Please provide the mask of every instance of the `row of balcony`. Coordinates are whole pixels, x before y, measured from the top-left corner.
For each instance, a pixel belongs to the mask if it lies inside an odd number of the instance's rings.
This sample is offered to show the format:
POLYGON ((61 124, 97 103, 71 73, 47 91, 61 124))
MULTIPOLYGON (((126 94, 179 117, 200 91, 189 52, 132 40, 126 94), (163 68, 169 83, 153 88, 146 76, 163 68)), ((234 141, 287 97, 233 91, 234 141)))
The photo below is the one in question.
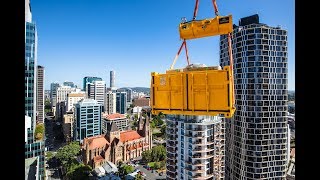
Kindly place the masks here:
POLYGON ((215 175, 211 173, 212 174, 204 174, 206 175, 202 174, 198 173, 200 174, 196 174, 192 176, 191 177, 191 178, 196 180, 199 179, 199 180, 202 179, 200 180, 207 179, 211 178, 215 175))
POLYGON ((186 134, 185 135, 185 136, 195 138, 206 138, 210 136, 204 133, 199 133, 193 134, 190 132, 186 134))
POLYGON ((191 127, 187 127, 186 130, 191 131, 207 131, 207 129, 203 127, 196 127, 198 128, 191 127))
POLYGON ((192 161, 188 160, 186 161, 185 162, 185 163, 190 165, 197 166, 205 166, 211 162, 207 160, 195 160, 193 163, 192 160, 190 160, 192 161))

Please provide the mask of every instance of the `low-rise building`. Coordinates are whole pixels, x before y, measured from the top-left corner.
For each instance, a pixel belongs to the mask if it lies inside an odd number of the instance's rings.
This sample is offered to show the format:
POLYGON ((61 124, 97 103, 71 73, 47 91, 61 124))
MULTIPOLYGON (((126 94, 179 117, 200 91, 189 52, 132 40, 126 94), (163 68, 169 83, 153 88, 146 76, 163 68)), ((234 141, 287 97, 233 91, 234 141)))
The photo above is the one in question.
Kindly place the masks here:
POLYGON ((73 137, 73 129, 74 117, 74 113, 71 111, 70 111, 66 113, 63 118, 63 122, 62 125, 64 137, 67 143, 72 141, 73 137))
POLYGON ((115 164, 118 164, 120 161, 125 162, 133 158, 140 156, 143 151, 150 150, 152 146, 152 135, 150 127, 149 118, 144 119, 140 118, 137 131, 131 130, 124 131, 120 131, 117 126, 116 123, 112 123, 111 127, 107 131, 108 133, 100 135, 87 138, 83 139, 82 150, 82 155, 84 164, 89 165, 93 168, 101 166, 108 161, 110 161, 115 164))
POLYGON ((120 131, 128 130, 129 125, 128 124, 128 120, 124 114, 115 113, 113 114, 108 114, 104 115, 103 119, 102 120, 102 131, 103 133, 107 133, 107 129, 111 129, 107 127, 111 127, 112 123, 115 123, 120 131))
POLYGON ((133 100, 133 104, 134 106, 138 106, 142 107, 143 106, 150 106, 150 98, 142 97, 143 98, 138 98, 133 100))

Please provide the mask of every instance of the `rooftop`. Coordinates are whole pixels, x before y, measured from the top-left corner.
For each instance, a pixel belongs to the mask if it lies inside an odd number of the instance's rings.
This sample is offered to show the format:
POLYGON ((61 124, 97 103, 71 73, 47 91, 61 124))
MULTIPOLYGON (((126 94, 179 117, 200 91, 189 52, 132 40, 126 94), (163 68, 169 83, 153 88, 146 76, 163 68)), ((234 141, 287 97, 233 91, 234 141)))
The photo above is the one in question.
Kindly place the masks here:
POLYGON ((124 114, 114 113, 115 114, 105 115, 105 118, 108 120, 125 119, 126 118, 124 114))
POLYGON ((102 147, 106 145, 106 144, 109 145, 109 143, 105 138, 104 133, 103 135, 99 135, 90 137, 89 138, 85 138, 83 142, 84 146, 85 145, 87 141, 89 145, 89 147, 90 150, 93 149, 100 147, 102 147))
POLYGON ((26 178, 24 179, 28 180, 37 179, 34 177, 36 177, 38 169, 37 168, 37 161, 38 163, 37 159, 40 157, 35 157, 31 158, 25 159, 25 176, 26 178))
POLYGON ((69 92, 68 97, 85 97, 85 92, 76 92, 78 93, 72 92, 74 93, 70 93, 69 92))
POLYGON ((130 141, 134 140, 139 139, 142 137, 136 132, 138 131, 133 130, 130 130, 122 132, 120 134, 120 141, 123 142, 130 141))

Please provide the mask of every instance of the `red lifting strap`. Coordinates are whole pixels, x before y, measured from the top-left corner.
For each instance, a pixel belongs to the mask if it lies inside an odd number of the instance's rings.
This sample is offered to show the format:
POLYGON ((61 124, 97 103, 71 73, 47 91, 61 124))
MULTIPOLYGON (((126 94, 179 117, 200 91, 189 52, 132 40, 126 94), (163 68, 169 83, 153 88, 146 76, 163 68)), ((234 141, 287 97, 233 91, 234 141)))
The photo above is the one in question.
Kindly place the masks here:
POLYGON ((198 10, 199 0, 196 0, 196 2, 193 16, 193 20, 197 19, 196 18, 196 17, 198 10))

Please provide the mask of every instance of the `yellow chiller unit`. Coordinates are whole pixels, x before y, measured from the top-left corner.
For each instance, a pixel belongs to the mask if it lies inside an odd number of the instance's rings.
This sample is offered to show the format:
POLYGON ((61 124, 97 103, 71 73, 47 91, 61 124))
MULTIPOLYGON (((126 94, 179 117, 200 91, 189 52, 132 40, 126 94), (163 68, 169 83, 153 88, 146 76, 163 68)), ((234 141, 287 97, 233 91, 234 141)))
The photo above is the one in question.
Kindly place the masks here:
POLYGON ((233 28, 232 19, 232 15, 227 15, 229 16, 216 16, 215 18, 211 18, 200 20, 195 20, 187 22, 180 23, 179 28, 180 38, 185 40, 213 36, 227 34, 232 32, 233 28))
POLYGON ((152 114, 159 114, 161 111, 163 114, 190 115, 211 115, 209 116, 223 115, 228 118, 233 116, 235 109, 233 106, 233 82, 230 70, 230 66, 226 66, 222 69, 212 66, 214 67, 204 67, 190 68, 167 70, 165 74, 161 74, 154 72, 151 73, 151 92, 150 96, 151 100, 152 114))

